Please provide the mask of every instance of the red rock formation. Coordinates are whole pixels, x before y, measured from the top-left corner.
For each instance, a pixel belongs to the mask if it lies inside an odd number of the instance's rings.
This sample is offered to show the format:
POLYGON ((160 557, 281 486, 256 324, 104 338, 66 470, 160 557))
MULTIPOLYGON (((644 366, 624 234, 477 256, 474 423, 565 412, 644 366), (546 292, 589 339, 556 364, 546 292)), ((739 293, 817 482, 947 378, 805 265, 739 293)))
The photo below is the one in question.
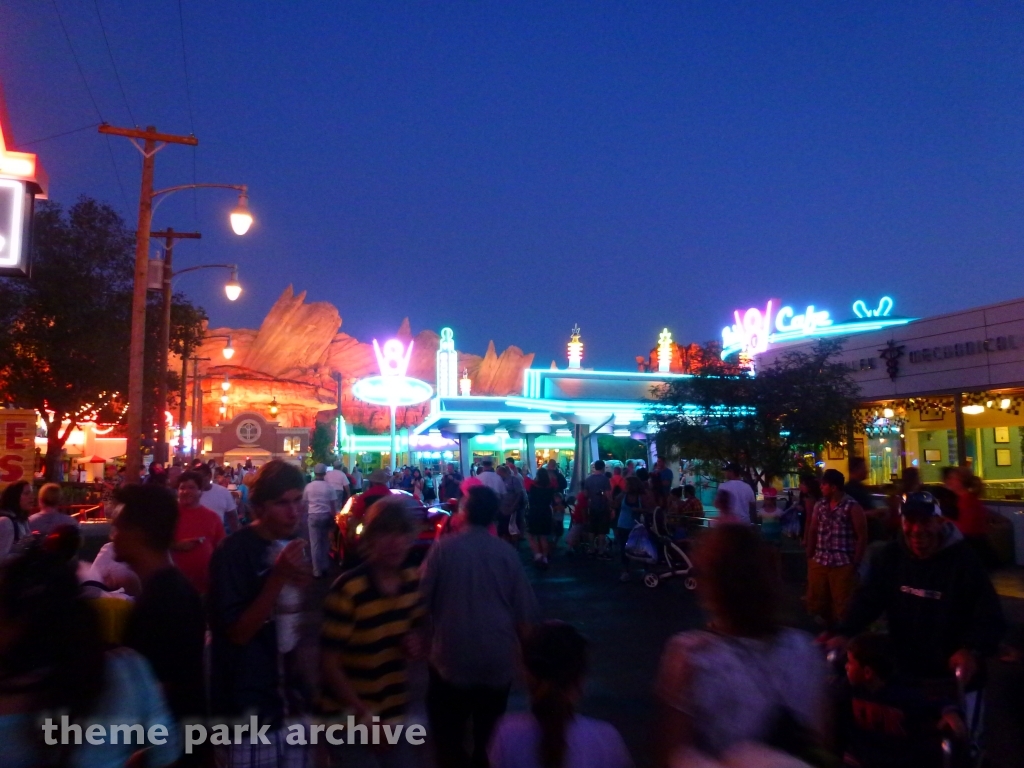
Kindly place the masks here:
MULTIPOLYGON (((204 424, 213 424, 223 419, 219 413, 222 380, 227 374, 233 384, 228 392, 228 418, 242 410, 252 410, 269 415, 270 404, 275 398, 279 409, 277 419, 285 426, 312 426, 318 417, 332 417, 336 410, 337 386, 334 375, 342 374, 342 411, 347 421, 374 433, 387 431, 390 421, 389 410, 356 400, 352 394, 353 382, 379 373, 372 343, 361 342, 340 331, 342 320, 336 308, 327 302, 305 303, 305 291, 296 295, 290 285, 267 314, 259 330, 218 328, 209 330, 208 336, 231 335, 235 354, 229 362, 223 358, 224 339, 208 339, 198 351, 199 357, 211 359, 199 365, 204 384, 204 424)), ((510 395, 522 392, 523 371, 532 364, 534 357, 513 346, 498 355, 492 341, 483 357, 459 352, 459 370, 468 369, 474 395, 510 395)), ((407 375, 435 384, 435 365, 440 336, 426 329, 413 336, 409 319, 404 318, 394 337, 414 344, 407 375)), ((422 421, 430 404, 400 409, 395 419, 400 426, 412 426, 422 421)), ((180 363, 171 360, 171 369, 179 369, 180 363)))

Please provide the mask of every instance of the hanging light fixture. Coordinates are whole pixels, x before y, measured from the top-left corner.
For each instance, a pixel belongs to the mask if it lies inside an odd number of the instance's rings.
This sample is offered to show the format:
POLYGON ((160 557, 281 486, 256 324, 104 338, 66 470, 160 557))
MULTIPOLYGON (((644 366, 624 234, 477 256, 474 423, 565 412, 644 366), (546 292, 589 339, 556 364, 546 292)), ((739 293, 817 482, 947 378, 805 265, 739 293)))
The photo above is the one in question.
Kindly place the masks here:
POLYGON ((242 291, 242 288, 238 279, 238 270, 237 266, 232 267, 231 275, 228 282, 226 282, 224 288, 226 296, 230 302, 238 299, 242 291))
POLYGON ((962 413, 969 415, 978 415, 984 413, 985 409, 984 405, 976 404, 971 404, 962 406, 962 413))
POLYGON ((232 229, 237 236, 245 235, 253 223, 253 217, 248 206, 248 200, 247 189, 243 187, 240 193, 237 206, 230 213, 229 218, 232 229))
POLYGON ((224 358, 230 360, 233 356, 235 351, 232 345, 232 339, 231 335, 228 335, 226 344, 222 351, 224 358))
POLYGON ((225 375, 224 379, 221 385, 222 389, 225 393, 230 390, 231 384, 228 375, 225 375))
POLYGON ((276 417, 278 415, 279 409, 275 396, 272 400, 271 405, 270 403, 269 411, 271 415, 276 417))
POLYGON ((227 394, 223 394, 220 399, 222 404, 225 405, 228 403, 228 398, 227 394))

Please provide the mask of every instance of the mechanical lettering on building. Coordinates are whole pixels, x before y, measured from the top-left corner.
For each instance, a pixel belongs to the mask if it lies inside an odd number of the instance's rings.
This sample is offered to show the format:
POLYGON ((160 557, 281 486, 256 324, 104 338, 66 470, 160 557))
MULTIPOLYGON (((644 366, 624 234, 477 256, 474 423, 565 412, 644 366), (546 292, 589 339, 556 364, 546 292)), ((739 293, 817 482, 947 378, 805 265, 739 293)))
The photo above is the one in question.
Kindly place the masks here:
POLYGON ((914 350, 909 353, 909 360, 912 364, 925 363, 970 356, 992 352, 998 352, 1018 349, 1017 336, 1007 335, 973 341, 941 345, 914 350))

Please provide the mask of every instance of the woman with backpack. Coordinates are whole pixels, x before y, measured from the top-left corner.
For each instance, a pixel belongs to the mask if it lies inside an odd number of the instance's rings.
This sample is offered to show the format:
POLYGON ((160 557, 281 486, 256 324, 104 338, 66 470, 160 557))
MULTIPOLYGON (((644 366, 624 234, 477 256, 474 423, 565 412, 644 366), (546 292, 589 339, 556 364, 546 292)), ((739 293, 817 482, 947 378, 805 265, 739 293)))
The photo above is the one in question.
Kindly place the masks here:
POLYGON ((19 481, 8 485, 0 496, 0 558, 5 558, 13 551, 20 540, 28 536, 30 532, 28 522, 35 498, 34 490, 31 484, 26 481, 19 481))

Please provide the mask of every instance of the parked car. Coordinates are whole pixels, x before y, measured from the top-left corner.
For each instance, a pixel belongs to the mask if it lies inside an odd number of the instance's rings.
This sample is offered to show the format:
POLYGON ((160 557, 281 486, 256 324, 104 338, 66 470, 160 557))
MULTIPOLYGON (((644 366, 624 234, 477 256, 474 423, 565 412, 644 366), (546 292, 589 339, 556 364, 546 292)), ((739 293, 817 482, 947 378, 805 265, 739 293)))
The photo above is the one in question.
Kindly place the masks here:
MULTIPOLYGON (((390 493, 401 498, 407 505, 411 514, 419 523, 420 527, 409 557, 410 564, 417 565, 423 561, 429 548, 438 536, 438 532, 446 529, 450 514, 446 508, 439 506, 428 506, 405 491, 397 489, 390 489, 390 493)), ((352 517, 352 508, 362 494, 358 494, 349 498, 336 517, 336 527, 334 540, 332 544, 332 556, 347 569, 359 564, 361 558, 358 547, 363 528, 363 521, 352 517)))

